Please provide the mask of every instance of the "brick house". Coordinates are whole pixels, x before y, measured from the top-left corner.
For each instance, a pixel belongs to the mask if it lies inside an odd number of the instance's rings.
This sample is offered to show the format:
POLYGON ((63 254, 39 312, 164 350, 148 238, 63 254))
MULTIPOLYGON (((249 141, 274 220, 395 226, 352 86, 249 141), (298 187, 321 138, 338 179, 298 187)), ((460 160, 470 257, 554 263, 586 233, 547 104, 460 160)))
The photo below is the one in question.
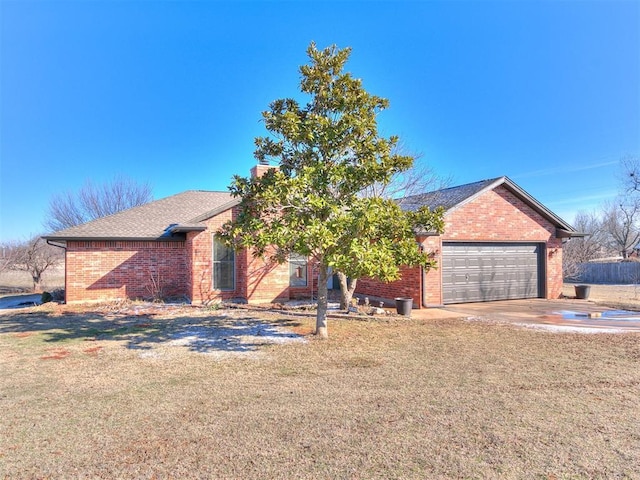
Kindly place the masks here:
MULTIPOLYGON (((65 290, 67 303, 127 298, 184 297, 195 303, 224 300, 263 303, 312 296, 315 288, 312 268, 305 258, 292 257, 288 263, 278 265, 254 258, 248 250, 236 252, 227 248, 213 236, 222 224, 236 215, 239 201, 225 192, 187 191, 43 237, 50 243, 65 248, 66 256, 65 290)), ((426 251, 433 252, 442 268, 424 274, 419 268, 405 268, 401 280, 386 285, 365 278, 359 281, 358 293, 383 298, 412 297, 416 307, 466 301, 532 297, 555 298, 559 296, 562 283, 562 239, 576 233, 573 229, 508 179, 503 177, 408 198, 402 201, 403 208, 416 208, 421 205, 443 205, 446 210, 446 231, 441 237, 422 231, 417 238, 426 251), (479 285, 484 293, 480 298, 472 290, 479 285), (487 263, 492 266, 488 274, 479 267, 487 263), (511 267, 502 270, 500 262, 511 267)), ((270 167, 258 165, 252 169, 252 175, 260 175, 270 167)))
POLYGON ((400 280, 386 284, 369 279, 359 279, 357 293, 380 298, 413 298, 414 308, 454 303, 529 298, 559 298, 562 287, 562 244, 565 239, 582 235, 526 192, 507 177, 500 177, 405 198, 400 202, 403 209, 412 210, 424 206, 445 208, 445 227, 443 235, 420 232, 416 239, 425 252, 431 252, 437 261, 438 268, 425 272, 420 268, 404 268, 400 280))
MULTIPOLYGON (((293 258, 289 264, 275 265, 254 257, 247 251, 235 252, 214 238, 214 233, 222 224, 236 215, 239 201, 226 192, 187 191, 45 236, 47 242, 65 248, 65 284, 66 302, 71 303, 129 298, 186 297, 194 303, 206 303, 210 301, 231 300, 261 303, 312 296, 311 268, 305 259, 293 258)), ((252 175, 260 175, 268 167, 258 165, 252 169, 252 175)))

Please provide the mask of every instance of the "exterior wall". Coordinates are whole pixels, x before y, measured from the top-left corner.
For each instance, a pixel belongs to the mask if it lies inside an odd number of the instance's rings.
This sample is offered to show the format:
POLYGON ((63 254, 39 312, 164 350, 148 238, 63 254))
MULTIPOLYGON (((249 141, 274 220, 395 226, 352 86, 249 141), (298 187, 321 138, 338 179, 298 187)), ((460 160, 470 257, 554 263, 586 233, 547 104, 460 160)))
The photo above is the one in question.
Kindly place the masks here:
MULTIPOLYGON (((250 303, 264 303, 284 301, 294 298, 310 296, 311 288, 311 281, 308 287, 289 288, 289 266, 287 262, 279 265, 271 263, 261 258, 255 258, 248 249, 236 253, 235 287, 234 291, 224 291, 212 289, 212 263, 213 233, 219 229, 225 222, 234 218, 238 211, 236 207, 220 214, 206 222, 207 230, 200 232, 193 232, 188 234, 186 242, 187 246, 189 289, 190 297, 194 303, 205 303, 213 301, 230 300, 238 300, 250 303)), ((310 270, 307 279, 311 279, 310 270)))
POLYGON ((499 186, 447 215, 443 241, 458 241, 537 242, 545 244, 546 281, 544 296, 549 299, 559 298, 562 290, 562 240, 555 237, 556 227, 504 187, 499 186))
POLYGON ((425 274, 425 280, 424 299, 420 306, 438 305, 442 304, 442 273, 440 268, 438 268, 441 262, 442 236, 435 237, 428 237, 423 244, 423 250, 428 253, 432 253, 437 262, 436 268, 432 269, 425 274))
POLYGON ((207 230, 200 232, 188 232, 185 241, 108 241, 68 242, 66 254, 66 299, 68 303, 111 300, 129 298, 147 298, 177 296, 186 296, 194 303, 207 303, 212 301, 235 300, 259 303, 285 301, 291 298, 310 297, 313 286, 313 273, 311 265, 308 266, 308 286, 291 288, 289 284, 289 266, 287 262, 279 265, 254 257, 246 250, 235 253, 235 289, 230 291, 213 290, 212 273, 213 233, 238 212, 234 207, 207 221, 207 230))
POLYGON ((70 241, 67 246, 66 255, 66 302, 73 303, 91 301, 102 301, 129 298, 152 298, 158 296, 174 296, 185 295, 187 291, 186 254, 184 242, 174 241, 96 241, 84 242, 70 241))
POLYGON ((386 284, 366 277, 358 279, 358 283, 356 289, 356 293, 376 297, 387 299, 392 299, 400 297, 409 298, 413 299, 414 308, 418 308, 421 304, 421 268, 409 267, 405 266, 401 268, 401 279, 386 284))
MULTIPOLYGON (((185 241, 114 241, 68 242, 66 254, 66 288, 67 302, 98 301, 126 298, 146 298, 158 296, 187 296, 195 303, 235 299, 245 300, 251 303, 263 303, 310 296, 317 287, 311 261, 308 267, 308 287, 289 288, 289 264, 274 265, 253 257, 249 251, 238 252, 236 256, 235 289, 231 291, 212 290, 212 259, 213 233, 225 222, 237 214, 237 208, 232 208, 207 221, 207 231, 188 233, 185 241)), ((537 242, 545 244, 546 279, 545 294, 547 298, 559 298, 562 287, 562 241, 555 237, 555 227, 504 187, 501 186, 448 213, 445 219, 445 233, 438 237, 428 237, 423 244, 425 252, 430 253, 440 262, 443 241, 514 242, 537 242)), ((359 280, 357 293, 383 298, 412 297, 416 307, 422 306, 422 269, 403 267, 401 280, 387 284, 364 278, 359 280)), ((442 303, 441 273, 438 268, 427 272, 425 284, 425 300, 427 305, 438 305, 442 303)))
MULTIPOLYGON (((438 237, 428 237, 423 244, 425 252, 432 252, 439 265, 441 261, 442 242, 453 241, 500 242, 533 242, 545 244, 546 281, 544 294, 546 298, 560 298, 562 287, 562 240, 555 237, 555 226, 548 221, 503 186, 499 186, 495 189, 484 193, 472 201, 448 213, 445 217, 445 227, 444 234, 438 237)), ((409 292, 412 288, 420 288, 420 282, 416 281, 414 273, 412 277, 388 284, 367 280, 359 280, 358 293, 385 298, 395 298, 399 291, 409 292)), ((426 305, 442 305, 442 275, 440 269, 433 269, 426 274, 425 295, 426 305)), ((414 300, 414 307, 423 303, 416 301, 416 292, 411 295, 414 300)))
POLYGON ((249 303, 265 303, 282 301, 286 301, 290 299, 289 284, 289 266, 287 262, 280 264, 273 264, 262 258, 255 258, 250 252, 246 252, 248 265, 246 278, 247 290, 247 299, 249 303))
POLYGON ((207 303, 213 301, 218 301, 234 299, 246 299, 246 286, 242 280, 246 275, 246 256, 242 253, 236 254, 235 289, 230 291, 213 290, 212 285, 212 264, 213 236, 212 232, 217 230, 227 221, 232 219, 235 209, 230 209, 207 221, 207 230, 200 232, 191 232, 187 234, 186 246, 188 261, 189 295, 193 303, 207 303))
POLYGON ((272 169, 277 169, 278 167, 277 166, 265 165, 257 164, 259 165, 256 165, 250 169, 250 174, 251 178, 257 178, 261 177, 267 172, 272 169))

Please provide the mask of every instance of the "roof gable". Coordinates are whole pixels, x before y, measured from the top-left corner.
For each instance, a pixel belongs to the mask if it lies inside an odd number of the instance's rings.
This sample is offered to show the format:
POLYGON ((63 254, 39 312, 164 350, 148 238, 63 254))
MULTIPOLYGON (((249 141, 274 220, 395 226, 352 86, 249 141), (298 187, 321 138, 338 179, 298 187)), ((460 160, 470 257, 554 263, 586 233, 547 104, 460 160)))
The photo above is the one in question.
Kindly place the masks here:
POLYGON ((490 179, 453 187, 451 187, 406 197, 399 200, 399 204, 403 210, 413 211, 425 206, 434 209, 441 207, 447 212, 452 209, 456 208, 471 200, 484 191, 499 179, 490 179))
POLYGON ((398 200, 402 209, 413 211, 425 206, 434 209, 440 207, 444 208, 445 215, 457 209, 486 192, 501 186, 505 188, 554 225, 559 231, 563 232, 568 236, 577 233, 574 228, 555 214, 507 177, 503 176, 497 178, 484 180, 476 182, 411 196, 398 200))
POLYGON ((192 230, 204 230, 204 225, 199 225, 201 215, 213 212, 232 201, 231 193, 215 191, 187 191, 135 207, 45 236, 45 239, 57 241, 74 240, 179 240, 182 236, 176 238, 174 234, 192 230), (181 225, 189 228, 180 230, 181 225))

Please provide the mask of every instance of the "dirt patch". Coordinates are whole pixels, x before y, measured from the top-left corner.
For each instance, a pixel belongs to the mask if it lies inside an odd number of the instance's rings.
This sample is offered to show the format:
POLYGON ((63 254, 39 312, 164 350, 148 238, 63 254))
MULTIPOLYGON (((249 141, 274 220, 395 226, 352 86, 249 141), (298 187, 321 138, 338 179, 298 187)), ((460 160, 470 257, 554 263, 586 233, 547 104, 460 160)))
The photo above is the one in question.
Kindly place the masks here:
POLYGON ((96 347, 91 347, 83 349, 83 352, 87 354, 87 355, 96 356, 97 356, 99 351, 103 349, 103 347, 101 346, 94 346, 96 347))
POLYGON ((43 360, 61 360, 66 358, 71 355, 70 351, 64 348, 53 348, 55 349, 50 349, 51 353, 40 357, 43 360))

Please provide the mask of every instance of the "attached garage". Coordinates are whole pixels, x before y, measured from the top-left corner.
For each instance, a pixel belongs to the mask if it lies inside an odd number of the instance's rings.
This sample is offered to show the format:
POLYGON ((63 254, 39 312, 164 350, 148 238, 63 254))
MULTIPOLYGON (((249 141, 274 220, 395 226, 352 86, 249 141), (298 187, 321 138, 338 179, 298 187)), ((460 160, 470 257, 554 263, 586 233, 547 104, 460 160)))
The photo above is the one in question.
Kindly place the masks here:
POLYGON ((515 299, 534 298, 543 297, 544 267, 541 254, 544 246, 538 243, 495 243, 463 242, 459 243, 443 242, 442 251, 442 278, 443 300, 444 304, 515 299))
POLYGON ((387 299, 410 297, 417 308, 459 303, 532 298, 558 298, 562 291, 562 255, 563 243, 581 234, 507 177, 499 177, 403 198, 398 201, 404 210, 414 211, 422 207, 443 208, 445 224, 443 233, 423 231, 417 231, 417 240, 422 250, 437 262, 437 268, 425 272, 418 267, 404 267, 401 280, 386 284, 370 279, 359 279, 357 293, 387 299))

